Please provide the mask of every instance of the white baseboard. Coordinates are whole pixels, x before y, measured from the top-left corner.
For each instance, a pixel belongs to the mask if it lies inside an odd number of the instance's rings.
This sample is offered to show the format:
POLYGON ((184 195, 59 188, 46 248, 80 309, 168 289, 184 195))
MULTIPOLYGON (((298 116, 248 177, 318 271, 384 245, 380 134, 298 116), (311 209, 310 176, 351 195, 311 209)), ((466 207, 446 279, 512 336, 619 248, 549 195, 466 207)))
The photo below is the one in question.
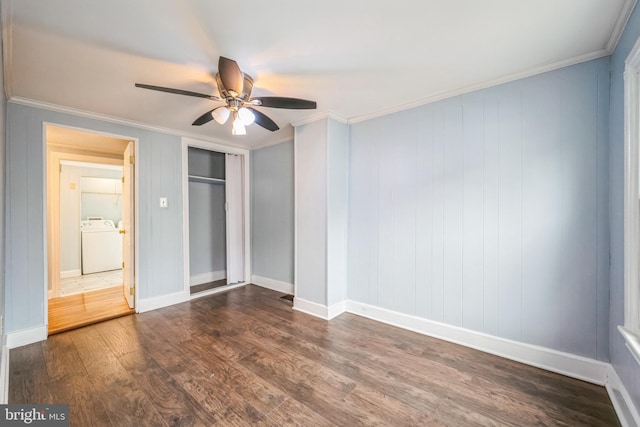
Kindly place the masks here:
POLYGON ((405 329, 451 342, 540 368, 585 381, 600 385, 606 384, 610 364, 591 359, 542 347, 510 340, 470 330, 433 321, 350 300, 347 303, 347 311, 368 318, 405 329))
POLYGON ((631 427, 640 426, 640 413, 634 404, 632 399, 616 372, 613 366, 609 365, 608 376, 608 380, 606 386, 607 391, 620 421, 621 425, 624 427, 631 427))
POLYGON ((294 285, 290 283, 285 282, 256 275, 251 275, 251 283, 265 288, 284 293, 292 295, 294 292, 294 285))
POLYGON ((332 305, 328 306, 302 299, 298 297, 294 297, 293 305, 293 309, 325 320, 329 320, 343 313, 348 305, 345 300, 332 305))
MULTIPOLYGON (((9 356, 10 352, 5 342, 3 342, 0 355, 0 404, 8 404, 9 370, 9 356)), ((4 338, 3 341, 6 341, 4 338)))
POLYGON ((207 296, 224 292, 237 288, 244 286, 248 283, 242 282, 240 283, 231 284, 224 286, 222 286, 207 290, 191 294, 189 299, 192 300, 207 296))
POLYGON ((82 275, 80 269, 76 269, 78 270, 73 270, 61 271, 60 274, 60 278, 63 279, 67 278, 78 277, 82 275))
POLYGON ((165 307, 180 303, 185 302, 190 300, 190 295, 188 291, 184 290, 177 292, 173 293, 150 298, 143 299, 139 299, 138 303, 137 312, 141 313, 154 310, 165 307))
POLYGON ((8 349, 16 348, 37 342, 42 341, 47 339, 48 333, 47 325, 42 325, 37 327, 7 333, 6 338, 6 345, 8 349))
POLYGON ((191 276, 189 282, 190 286, 194 286, 215 281, 225 279, 226 277, 226 270, 220 270, 218 271, 211 272, 193 276, 191 276))
POLYGON ((336 317, 345 312, 346 312, 347 308, 347 302, 348 301, 344 300, 329 306, 327 312, 328 316, 327 320, 330 320, 336 317))

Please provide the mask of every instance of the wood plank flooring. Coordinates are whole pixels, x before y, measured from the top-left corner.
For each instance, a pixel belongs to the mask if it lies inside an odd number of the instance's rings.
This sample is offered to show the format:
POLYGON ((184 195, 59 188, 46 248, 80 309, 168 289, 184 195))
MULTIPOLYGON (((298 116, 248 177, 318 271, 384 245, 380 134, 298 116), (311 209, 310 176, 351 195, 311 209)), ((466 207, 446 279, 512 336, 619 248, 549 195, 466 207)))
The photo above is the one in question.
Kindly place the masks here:
POLYGON ((227 282, 226 278, 202 284, 198 285, 191 286, 190 289, 190 294, 192 295, 196 293, 201 292, 219 287, 228 285, 227 284, 227 282))
POLYGON ((148 313, 127 316, 52 336, 46 341, 11 350, 9 403, 70 403, 72 426, 227 426, 231 425, 368 426, 499 426, 548 425, 612 426, 620 425, 604 388, 345 313, 328 322, 291 310, 291 304, 278 293, 251 285, 148 313))
POLYGON ((122 285, 111 287, 72 295, 49 299, 48 306, 48 333, 52 334, 92 324, 101 321, 134 313, 135 310, 130 309, 123 295, 122 285))

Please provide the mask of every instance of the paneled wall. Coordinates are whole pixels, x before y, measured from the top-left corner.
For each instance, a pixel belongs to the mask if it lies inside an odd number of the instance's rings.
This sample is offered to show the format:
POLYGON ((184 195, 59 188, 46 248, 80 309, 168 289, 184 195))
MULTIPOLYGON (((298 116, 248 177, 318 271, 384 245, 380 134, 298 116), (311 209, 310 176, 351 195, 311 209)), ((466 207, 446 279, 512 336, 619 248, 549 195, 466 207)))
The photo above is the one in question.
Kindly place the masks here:
POLYGON ((138 278, 137 289, 140 300, 184 290, 183 282, 181 145, 178 137, 77 116, 9 103, 7 108, 6 197, 6 238, 7 262, 5 274, 6 284, 6 327, 9 332, 45 325, 44 310, 46 273, 44 215, 44 190, 45 186, 44 161, 43 122, 70 126, 139 139, 137 158, 138 166, 138 278), (169 198, 169 208, 161 209, 158 202, 160 197, 169 198))
POLYGON ((327 183, 327 120, 323 119, 294 128, 295 130, 295 221, 296 256, 295 261, 295 297, 321 305, 327 305, 327 200, 328 196, 327 183))
POLYGON ((251 151, 251 226, 252 274, 286 283, 293 284, 294 232, 293 220, 294 210, 294 150, 293 141, 287 141, 273 146, 251 151))
POLYGON ((609 255, 608 196, 608 142, 609 58, 604 58, 360 123, 351 126, 348 255, 348 295, 350 299, 497 336, 602 360, 608 360, 609 255))

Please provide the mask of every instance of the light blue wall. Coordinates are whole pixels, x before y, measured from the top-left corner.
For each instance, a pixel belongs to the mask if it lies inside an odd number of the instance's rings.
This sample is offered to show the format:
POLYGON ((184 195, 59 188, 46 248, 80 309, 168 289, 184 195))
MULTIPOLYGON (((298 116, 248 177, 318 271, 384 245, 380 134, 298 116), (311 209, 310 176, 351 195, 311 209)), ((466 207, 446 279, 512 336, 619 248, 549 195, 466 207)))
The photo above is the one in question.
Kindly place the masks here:
MULTIPOLYGON (((226 221, 225 198, 225 185, 199 182, 189 182, 189 258, 190 266, 189 273, 192 278, 199 279, 195 276, 208 275, 212 273, 226 270, 226 221)), ((201 281, 195 284, 192 280, 191 285, 206 283, 201 281)))
POLYGON ((348 197, 349 125, 331 119, 327 119, 327 230, 327 307, 347 299, 347 221, 348 197))
POLYGON ((352 125, 351 130, 348 255, 348 295, 350 299, 514 340, 542 346, 604 361, 608 360, 608 319, 609 299, 608 132, 609 58, 604 58, 352 125))
POLYGON ((294 225, 293 221, 294 211, 294 151, 293 140, 272 146, 251 151, 251 226, 252 274, 271 279, 293 284, 294 280, 294 225))
POLYGON ((43 122, 70 126, 131 137, 139 139, 137 158, 138 166, 138 278, 137 289, 140 300, 183 290, 182 205, 181 142, 179 137, 101 121, 9 103, 7 111, 6 194, 6 298, 5 303, 7 332, 42 326, 46 323, 43 312, 46 265, 45 255, 44 202, 45 185, 44 164, 43 122), (161 196, 169 198, 169 209, 160 209, 158 201, 161 196))
POLYGON ((295 132, 295 228, 296 249, 295 280, 295 297, 321 305, 327 305, 327 175, 328 171, 327 162, 327 120, 322 119, 296 127, 295 132))
POLYGON ((640 9, 636 7, 629 20, 611 60, 611 94, 610 117, 610 149, 609 153, 610 195, 611 274, 610 279, 611 286, 610 295, 610 354, 611 362, 634 402, 636 407, 640 409, 640 367, 626 347, 622 338, 616 327, 624 324, 624 232, 623 228, 624 200, 624 85, 623 77, 624 69, 624 61, 640 36, 640 9))

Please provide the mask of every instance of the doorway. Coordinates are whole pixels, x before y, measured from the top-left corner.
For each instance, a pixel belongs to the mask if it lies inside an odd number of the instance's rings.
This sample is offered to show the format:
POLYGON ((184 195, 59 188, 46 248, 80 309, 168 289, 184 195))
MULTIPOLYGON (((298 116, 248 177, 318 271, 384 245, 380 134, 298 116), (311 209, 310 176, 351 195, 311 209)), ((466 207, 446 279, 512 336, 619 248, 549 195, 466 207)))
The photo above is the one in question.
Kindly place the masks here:
POLYGON ((45 139, 47 150, 47 218, 48 262, 48 332, 51 334, 135 312, 134 232, 135 184, 134 163, 135 139, 126 138, 48 124, 45 128, 45 139))
POLYGON ((184 194, 185 205, 188 209, 188 215, 185 219, 185 288, 193 298, 243 285, 248 276, 247 269, 248 261, 246 251, 247 246, 246 235, 247 204, 245 187, 246 177, 246 154, 242 152, 231 152, 214 146, 183 140, 183 149, 185 173, 184 194))

